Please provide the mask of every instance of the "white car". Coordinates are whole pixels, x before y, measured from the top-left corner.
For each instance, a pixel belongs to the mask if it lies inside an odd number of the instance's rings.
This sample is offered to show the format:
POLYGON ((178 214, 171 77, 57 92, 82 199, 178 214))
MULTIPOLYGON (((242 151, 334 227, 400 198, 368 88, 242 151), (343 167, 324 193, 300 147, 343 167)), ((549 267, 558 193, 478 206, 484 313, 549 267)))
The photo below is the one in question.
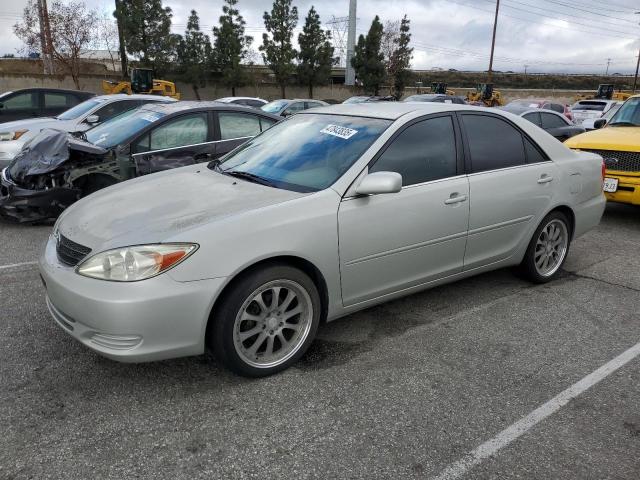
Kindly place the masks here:
POLYGON ((0 170, 8 165, 22 149, 23 145, 33 138, 43 129, 52 129, 69 132, 83 132, 95 126, 120 114, 150 102, 176 102, 173 98, 138 94, 131 95, 117 94, 93 97, 67 110, 55 117, 27 119, 0 124, 0 170))
POLYGON ((571 107, 571 111, 574 123, 577 125, 583 125, 583 122, 587 120, 594 120, 600 117, 619 102, 614 100, 598 99, 590 99, 588 100, 581 100, 577 102, 571 107))
POLYGON ((269 102, 265 100, 257 97, 225 97, 215 100, 223 103, 228 103, 247 106, 254 108, 260 108, 269 102))
POLYGON ((244 376, 270 375, 295 363, 312 342, 319 324, 392 299, 491 270, 518 265, 533 282, 544 283, 557 278, 572 241, 598 224, 605 207, 602 158, 596 154, 571 150, 522 117, 491 109, 440 103, 375 102, 308 109, 272 126, 219 160, 149 175, 101 190, 77 202, 61 215, 39 261, 50 313, 61 328, 84 345, 114 360, 147 361, 201 354, 210 348, 223 365, 244 376))
POLYGON ((624 102, 620 101, 613 105, 604 113, 598 117, 588 119, 583 121, 582 125, 587 131, 596 129, 594 124, 596 120, 601 119, 605 119, 607 123, 620 108, 624 102))

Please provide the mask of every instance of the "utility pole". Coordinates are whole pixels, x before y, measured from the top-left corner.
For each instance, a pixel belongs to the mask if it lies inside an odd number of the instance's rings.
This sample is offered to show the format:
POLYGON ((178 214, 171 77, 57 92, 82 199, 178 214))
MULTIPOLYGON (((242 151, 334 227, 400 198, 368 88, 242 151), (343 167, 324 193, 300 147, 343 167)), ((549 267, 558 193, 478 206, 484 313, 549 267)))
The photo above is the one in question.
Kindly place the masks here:
POLYGON ((490 60, 488 72, 488 83, 492 83, 493 58, 494 56, 495 42, 497 26, 499 11, 500 0, 496 0, 496 6, 494 22, 493 28, 492 41, 491 47, 490 60))
POLYGON ((607 63, 605 75, 608 76, 609 67, 611 62, 611 58, 608 58, 607 61, 607 63))
POLYGON ((127 63, 126 48, 124 36, 121 12, 121 6, 122 0, 115 0, 115 5, 116 9, 113 15, 116 17, 118 34, 119 50, 122 74, 123 78, 127 78, 128 74, 127 70, 128 68, 127 63))
POLYGON ((529 65, 525 64, 524 67, 524 72, 525 78, 527 74, 527 70, 529 66, 529 65))
POLYGON ((356 18, 357 0, 350 0, 349 5, 349 21, 347 43, 345 79, 345 84, 351 86, 355 84, 355 72, 351 64, 351 60, 354 54, 355 48, 356 26, 356 18))
POLYGON ((53 53, 53 45, 50 28, 46 0, 38 0, 38 11, 40 32, 41 52, 44 70, 44 74, 54 74, 53 53))
MULTIPOLYGON (((634 80, 633 90, 632 93, 635 93, 637 85, 638 75, 640 67, 640 50, 639 48, 638 57, 634 80)), ((640 12, 635 12, 635 14, 640 14, 640 12)))

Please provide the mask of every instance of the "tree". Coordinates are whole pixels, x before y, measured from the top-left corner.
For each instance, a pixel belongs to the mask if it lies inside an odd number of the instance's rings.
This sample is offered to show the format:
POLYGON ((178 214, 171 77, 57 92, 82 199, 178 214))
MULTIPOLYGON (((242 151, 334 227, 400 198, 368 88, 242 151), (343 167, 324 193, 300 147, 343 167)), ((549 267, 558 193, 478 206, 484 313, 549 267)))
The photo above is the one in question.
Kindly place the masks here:
POLYGON ((386 68, 388 72, 388 68, 393 52, 397 49, 400 33, 400 21, 385 21, 381 43, 381 51, 384 57, 385 68, 386 68))
POLYGON ((414 49, 408 46, 411 38, 410 29, 410 21, 405 14, 400 23, 399 34, 397 38, 396 48, 391 53, 387 67, 387 71, 393 88, 393 95, 399 100, 402 96, 407 83, 411 77, 410 66, 414 49))
MULTIPOLYGON (((94 10, 88 10, 84 2, 75 2, 63 3, 59 0, 55 0, 51 4, 49 10, 49 22, 54 60, 71 76, 76 88, 80 89, 79 79, 81 68, 81 57, 89 50, 90 46, 95 40, 95 32, 98 21, 98 13, 94 10)), ((38 9, 37 0, 30 0, 24 10, 22 21, 15 24, 13 28, 14 32, 25 44, 27 51, 41 53, 41 47, 40 24, 38 18, 38 9)))
POLYGON ((170 33, 172 13, 171 8, 162 6, 162 0, 119 0, 115 15, 122 26, 124 41, 127 53, 138 58, 144 66, 152 67, 155 71, 163 71, 174 58, 179 40, 179 36, 170 33))
POLYGON ((366 36, 360 35, 351 62, 358 79, 362 84, 366 93, 378 95, 382 83, 385 77, 384 57, 381 51, 381 43, 383 32, 383 27, 377 15, 376 15, 366 36))
POLYGON ((291 0, 274 0, 271 13, 265 12, 263 16, 265 27, 268 33, 263 34, 263 45, 259 47, 263 54, 264 63, 274 72, 276 82, 280 85, 282 97, 285 98, 285 88, 291 76, 296 70, 293 61, 298 55, 291 42, 293 31, 298 21, 298 12, 297 7, 291 5, 291 0))
POLYGON ((94 43, 97 50, 105 49, 109 56, 112 70, 116 71, 116 63, 120 61, 118 58, 120 48, 117 27, 108 13, 104 12, 102 16, 99 17, 97 22, 94 43))
POLYGON ((213 27, 214 45, 212 56, 212 62, 217 70, 222 73, 223 81, 232 90, 232 95, 236 96, 236 88, 244 85, 247 80, 247 75, 241 64, 247 57, 253 38, 245 35, 245 22, 236 6, 239 0, 225 0, 226 5, 223 6, 223 14, 219 19, 219 27, 213 27))
POLYGON ((313 98, 313 86, 327 83, 330 77, 333 60, 334 48, 330 42, 330 32, 322 30, 321 26, 320 17, 312 5, 305 20, 303 32, 299 34, 298 39, 300 50, 298 57, 300 62, 297 68, 299 81, 303 84, 308 86, 309 92, 309 98, 313 98))
POLYGON ((200 30, 198 13, 194 10, 191 11, 184 37, 181 38, 178 47, 178 58, 186 81, 191 84, 197 99, 200 100, 199 90, 198 89, 206 84, 206 80, 208 61, 211 54, 211 46, 209 37, 200 30))

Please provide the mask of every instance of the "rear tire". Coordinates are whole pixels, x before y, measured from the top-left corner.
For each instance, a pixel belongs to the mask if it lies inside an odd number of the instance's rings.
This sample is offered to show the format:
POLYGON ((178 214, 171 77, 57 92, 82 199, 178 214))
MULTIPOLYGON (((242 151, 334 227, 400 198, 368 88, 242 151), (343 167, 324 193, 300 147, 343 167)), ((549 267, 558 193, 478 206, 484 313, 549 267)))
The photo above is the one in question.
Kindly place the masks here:
POLYGON ((304 272, 286 265, 272 265, 239 277, 227 290, 213 313, 210 327, 207 332, 207 342, 217 360, 228 369, 237 374, 249 377, 261 377, 271 375, 286 369, 297 361, 305 352, 315 337, 321 316, 321 303, 318 291, 314 283, 304 272))
POLYGON ((537 228, 529 244, 524 258, 519 267, 520 273, 529 280, 535 283, 545 283, 557 278, 569 252, 571 228, 567 216, 557 210, 548 214, 537 228))

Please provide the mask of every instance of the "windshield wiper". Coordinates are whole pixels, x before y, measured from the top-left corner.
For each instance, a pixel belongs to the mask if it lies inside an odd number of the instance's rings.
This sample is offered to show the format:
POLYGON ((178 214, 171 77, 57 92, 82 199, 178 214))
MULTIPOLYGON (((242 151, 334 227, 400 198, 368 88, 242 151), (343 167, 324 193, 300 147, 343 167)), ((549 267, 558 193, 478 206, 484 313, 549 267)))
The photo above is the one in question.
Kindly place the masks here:
POLYGON ((220 170, 221 173, 238 178, 263 185, 272 187, 276 187, 274 183, 263 177, 247 172, 242 171, 238 171, 220 170))
POLYGON ((636 127, 640 126, 640 125, 632 122, 624 121, 619 121, 617 122, 613 122, 608 124, 611 126, 617 125, 622 126, 631 126, 636 127))

